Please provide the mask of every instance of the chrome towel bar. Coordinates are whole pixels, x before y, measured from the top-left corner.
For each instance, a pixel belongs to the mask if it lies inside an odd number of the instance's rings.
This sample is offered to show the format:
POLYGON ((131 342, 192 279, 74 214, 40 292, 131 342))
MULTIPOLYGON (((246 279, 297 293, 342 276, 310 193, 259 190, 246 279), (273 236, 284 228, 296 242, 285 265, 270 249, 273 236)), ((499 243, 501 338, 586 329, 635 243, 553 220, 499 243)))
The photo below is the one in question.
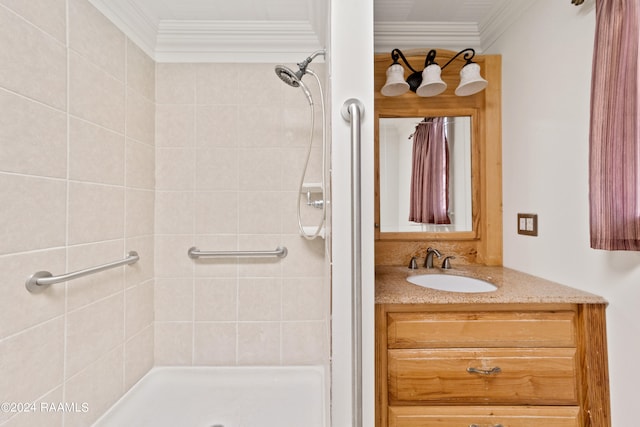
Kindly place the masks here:
POLYGON ((283 258, 287 256, 288 252, 286 247, 278 247, 272 251, 201 251, 196 247, 191 247, 188 251, 188 256, 193 259, 197 259, 201 257, 226 258, 239 257, 276 257, 283 258))
POLYGON ((27 290, 32 293, 39 293, 45 290, 50 285, 71 280, 117 267, 128 264, 132 264, 138 261, 139 257, 138 253, 134 251, 130 251, 125 259, 112 262, 102 265, 57 276, 53 276, 49 271, 39 271, 30 276, 25 285, 27 290))

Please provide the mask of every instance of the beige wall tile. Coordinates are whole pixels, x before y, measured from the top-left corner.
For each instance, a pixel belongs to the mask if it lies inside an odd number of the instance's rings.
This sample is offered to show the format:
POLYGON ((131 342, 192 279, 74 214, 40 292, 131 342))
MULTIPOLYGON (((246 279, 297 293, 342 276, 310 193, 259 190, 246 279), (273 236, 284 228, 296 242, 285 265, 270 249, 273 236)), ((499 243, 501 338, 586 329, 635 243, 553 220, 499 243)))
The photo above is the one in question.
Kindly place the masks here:
POLYGON ((0 89, 0 144, 2 148, 0 152, 0 170, 9 172, 22 173, 61 178, 66 178, 67 154, 67 122, 65 114, 42 104, 0 89))
POLYGON ((154 343, 155 347, 155 365, 160 366, 169 365, 192 366, 193 342, 193 322, 156 322, 155 327, 155 339, 154 343))
POLYGON ((192 234, 194 230, 194 195, 192 192, 180 191, 158 191, 156 194, 156 207, 155 228, 156 234, 192 234))
POLYGON ((155 125, 155 104, 147 98, 132 91, 128 91, 127 96, 127 124, 126 129, 127 137, 132 138, 138 141, 153 145, 154 141, 155 125))
POLYGON ((42 30, 48 33, 62 43, 66 43, 66 0, 33 0, 29 1, 19 0, 1 0, 0 3, 11 9, 28 21, 42 30))
POLYGON ((125 293, 125 339, 128 340, 145 329, 152 326, 154 319, 154 281, 148 281, 137 286, 128 288, 125 293))
POLYGON ((124 340, 124 293, 120 293, 67 314, 66 363, 66 376, 69 378, 86 368, 108 352, 119 346, 124 340))
POLYGON ((286 278, 283 280, 282 303, 283 307, 283 320, 288 321, 315 320, 323 320, 328 312, 329 294, 324 287, 322 278, 286 278))
POLYGON ((194 325, 194 365, 204 365, 223 366, 235 365, 236 361, 236 323, 224 323, 196 322, 194 325))
POLYGON ((223 104, 228 105, 237 103, 240 87, 239 71, 244 68, 244 65, 238 64, 196 64, 196 103, 199 105, 205 104, 210 105, 212 104, 217 105, 223 104))
POLYGON ((0 339, 16 333, 63 314, 65 306, 65 289, 64 284, 53 285, 47 288, 43 293, 35 294, 28 292, 25 287, 26 280, 33 274, 39 271, 48 271, 54 274, 60 274, 65 272, 65 250, 59 249, 31 252, 0 257, 0 270, 2 274, 2 280, 0 280, 0 292, 3 296, 0 300, 0 339))
POLYGON ((280 234, 282 231, 282 213, 283 197, 280 192, 256 191, 246 191, 239 194, 239 232, 243 234, 280 234))
POLYGON ((154 366, 154 326, 151 324, 126 342, 125 347, 125 361, 124 365, 125 373, 125 389, 129 389, 132 386, 148 372, 154 366))
POLYGON ((295 89, 288 86, 281 81, 274 73, 274 66, 271 64, 255 64, 250 67, 242 67, 238 69, 237 74, 239 81, 243 83, 239 86, 239 103, 243 105, 263 105, 273 109, 280 110, 284 103, 284 97, 285 91, 291 92, 292 89, 302 92, 301 89, 295 89))
POLYGON ((66 195, 66 185, 65 181, 6 174, 0 173, 0 207, 0 224, 5 224, 0 230, 0 254, 33 250, 64 245, 65 241, 66 195))
POLYGON ((65 427, 82 427, 90 425, 114 403, 124 393, 123 382, 123 352, 122 347, 118 346, 98 359, 81 372, 66 381, 65 388, 65 401, 75 403, 79 405, 86 403, 89 408, 88 412, 70 412, 65 415, 65 427))
POLYGON ((128 265, 125 271, 125 287, 128 288, 132 286, 136 286, 141 283, 153 280, 154 274, 154 239, 152 235, 137 237, 127 238, 125 242, 126 251, 136 250, 139 255, 139 260, 134 264, 128 265))
POLYGON ((239 173, 238 166, 239 159, 237 150, 232 148, 215 148, 211 149, 198 149, 196 161, 196 188, 199 190, 238 190, 239 173))
POLYGON ((125 161, 124 154, 125 140, 123 135, 104 128, 83 120, 71 118, 69 136, 69 177, 74 180, 117 185, 124 185, 125 161))
MULTIPOLYGON (((246 259, 238 263, 238 271, 237 273, 239 277, 282 277, 283 266, 286 261, 291 255, 291 249, 288 247, 289 253, 286 258, 279 258, 275 257, 246 259)), ((281 236, 277 234, 248 235, 242 234, 238 236, 238 246, 239 250, 273 250, 280 246, 288 246, 281 241, 281 236)))
MULTIPOLYGON (((58 386, 62 382, 64 357, 64 321, 63 317, 58 317, 0 342, 0 392, 3 402, 31 402, 58 386)), ((0 417, 5 416, 4 412, 0 413, 0 417)))
POLYGON ((124 237, 124 188, 93 184, 89 184, 70 182, 69 187, 69 244, 76 244, 115 239, 124 237))
POLYGON ((152 102, 155 101, 155 61, 151 58, 132 42, 127 39, 127 64, 126 68, 127 82, 128 87, 152 102))
POLYGON ((237 319, 238 284, 236 278, 204 278, 200 279, 195 279, 194 318, 197 321, 233 321, 237 319))
POLYGON ((194 149, 160 148, 156 150, 156 190, 193 190, 195 187, 195 178, 194 167, 196 160, 196 153, 194 149))
POLYGON ((188 249, 194 245, 192 236, 170 236, 156 235, 155 240, 155 278, 160 278, 189 277, 193 276, 194 266, 194 261, 189 258, 187 254, 188 249))
POLYGON ((173 104, 156 104, 156 146, 166 148, 193 148, 195 145, 195 108, 193 105, 173 104))
POLYGON ((0 69, 0 86, 37 100, 51 106, 62 110, 66 109, 67 55, 65 46, 40 30, 15 15, 3 7, 0 7, 0 46, 3 46, 3 65, 0 69))
POLYGON ((125 43, 126 39, 123 33, 114 25, 87 0, 68 0, 69 6, 69 47, 80 54, 123 83, 125 79, 125 43))
POLYGON ((117 79, 100 68, 77 54, 70 51, 69 66, 69 113, 120 133, 124 133, 125 127, 125 90, 123 81, 117 79))
POLYGON ((250 105, 243 106, 243 120, 238 128, 238 145, 241 147, 257 147, 261 148, 270 147, 281 147, 283 144, 283 139, 287 131, 283 124, 283 113, 281 108, 277 108, 273 105, 250 105))
POLYGON ((156 102, 159 104, 195 104, 195 64, 189 64, 157 63, 156 66, 156 102))
POLYGON ((324 322, 285 322, 282 326, 282 363, 286 365, 297 365, 322 364, 328 362, 328 353, 326 343, 328 335, 324 322))
POLYGON ((141 189, 132 189, 130 188, 126 190, 126 237, 148 236, 153 234, 154 230, 154 223, 155 195, 153 190, 141 189))
MULTIPOLYGON (((191 262, 195 267, 195 277, 222 278, 237 278, 240 260, 230 259, 225 259, 204 258, 191 262)), ((202 235, 196 235, 194 238, 194 245, 204 251, 229 251, 238 250, 238 239, 237 234, 232 234, 202 235)))
POLYGON ((236 105, 198 105, 196 118, 197 122, 196 132, 197 136, 196 144, 198 148, 231 147, 238 147, 239 107, 236 105))
POLYGON ((154 296, 155 300, 155 319, 158 321, 192 321, 194 314, 194 287, 192 278, 158 278, 155 282, 154 296))
POLYGON ((153 190, 156 184, 156 164, 154 148, 152 145, 138 142, 132 139, 127 138, 126 143, 126 186, 141 189, 153 190))
POLYGON ((239 365, 278 365, 280 362, 280 324, 276 322, 269 323, 255 322, 249 323, 238 323, 238 355, 237 357, 239 365))
MULTIPOLYGON (((74 310, 124 290, 124 271, 129 266, 123 266, 83 277, 67 282, 67 310, 74 310)), ((111 241, 68 247, 68 271, 76 271, 122 259, 126 256, 123 250, 123 240, 115 240, 111 241)))
POLYGON ((282 170, 284 166, 282 162, 283 156, 283 150, 276 148, 253 148, 249 149, 240 149, 238 166, 239 168, 239 189, 249 191, 258 191, 262 190, 271 191, 277 191, 281 190, 282 176, 282 170))
POLYGON ((220 191, 207 192, 201 191, 195 194, 195 206, 194 210, 195 218, 195 232, 197 235, 202 234, 214 234, 233 233, 238 230, 239 207, 238 200, 238 194, 234 192, 220 191))
POLYGON ((239 278, 238 305, 238 320, 243 321, 264 321, 271 320, 275 321, 281 319, 281 306, 282 286, 281 279, 277 278, 239 278))

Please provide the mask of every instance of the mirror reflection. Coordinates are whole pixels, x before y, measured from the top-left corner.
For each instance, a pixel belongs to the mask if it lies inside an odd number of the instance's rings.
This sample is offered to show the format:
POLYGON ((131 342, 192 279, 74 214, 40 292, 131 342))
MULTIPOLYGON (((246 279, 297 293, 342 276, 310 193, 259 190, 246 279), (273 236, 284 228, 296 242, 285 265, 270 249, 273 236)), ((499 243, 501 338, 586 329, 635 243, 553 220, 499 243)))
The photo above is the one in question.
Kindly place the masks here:
POLYGON ((380 174, 380 232, 427 232, 472 231, 471 145, 471 117, 467 116, 450 117, 409 117, 379 118, 380 174))

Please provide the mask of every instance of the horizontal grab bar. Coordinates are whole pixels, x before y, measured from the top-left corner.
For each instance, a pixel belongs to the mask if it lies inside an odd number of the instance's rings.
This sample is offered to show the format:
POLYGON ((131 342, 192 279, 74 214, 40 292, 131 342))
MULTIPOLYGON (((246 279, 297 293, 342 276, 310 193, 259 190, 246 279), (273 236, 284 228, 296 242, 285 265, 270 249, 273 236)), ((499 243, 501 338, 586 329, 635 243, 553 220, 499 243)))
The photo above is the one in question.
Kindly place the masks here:
POLYGON ((276 257, 283 258, 287 256, 288 252, 286 247, 278 247, 273 251, 201 251, 195 247, 191 247, 188 251, 188 256, 193 259, 197 259, 201 257, 215 257, 219 258, 242 257, 276 257))
POLYGON ((25 285, 27 290, 32 293, 39 293, 51 285, 54 284, 71 280, 120 266, 127 264, 132 264, 138 261, 139 257, 138 253, 134 251, 130 251, 127 255, 127 258, 102 265, 57 276, 53 276, 49 271, 39 271, 30 276, 25 285))

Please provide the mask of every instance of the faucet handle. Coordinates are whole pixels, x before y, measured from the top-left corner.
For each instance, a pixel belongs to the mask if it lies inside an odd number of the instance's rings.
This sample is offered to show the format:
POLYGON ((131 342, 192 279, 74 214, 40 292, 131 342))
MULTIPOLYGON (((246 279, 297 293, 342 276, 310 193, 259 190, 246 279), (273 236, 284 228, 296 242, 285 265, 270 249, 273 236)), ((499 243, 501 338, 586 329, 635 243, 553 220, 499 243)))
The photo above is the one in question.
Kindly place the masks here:
POLYGON ((408 268, 411 269, 418 269, 417 261, 415 256, 411 258, 408 268))
POLYGON ((442 269, 451 269, 452 267, 450 261, 451 259, 455 259, 455 256, 446 256, 443 261, 442 265, 442 269))

